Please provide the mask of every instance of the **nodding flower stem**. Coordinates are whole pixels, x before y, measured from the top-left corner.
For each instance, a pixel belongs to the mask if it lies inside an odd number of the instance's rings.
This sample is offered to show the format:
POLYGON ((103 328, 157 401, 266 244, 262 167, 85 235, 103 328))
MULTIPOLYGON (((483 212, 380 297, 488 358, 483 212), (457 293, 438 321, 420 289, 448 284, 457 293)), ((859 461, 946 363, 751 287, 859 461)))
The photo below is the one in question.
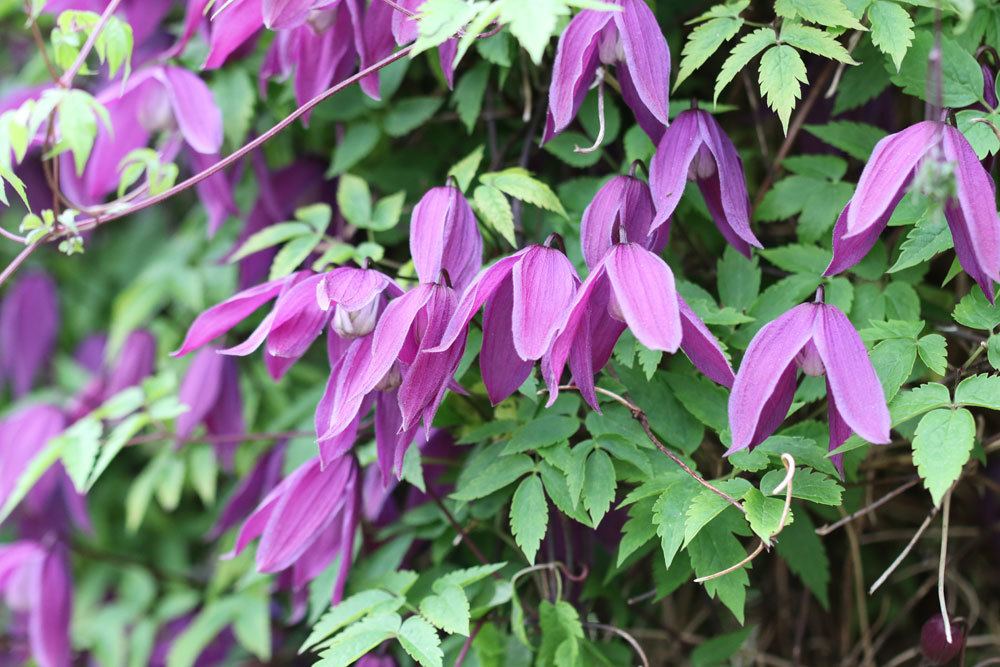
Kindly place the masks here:
POLYGON ((556 233, 551 233, 546 239, 543 245, 546 247, 555 247, 564 254, 566 254, 566 249, 564 240, 560 234, 556 233))

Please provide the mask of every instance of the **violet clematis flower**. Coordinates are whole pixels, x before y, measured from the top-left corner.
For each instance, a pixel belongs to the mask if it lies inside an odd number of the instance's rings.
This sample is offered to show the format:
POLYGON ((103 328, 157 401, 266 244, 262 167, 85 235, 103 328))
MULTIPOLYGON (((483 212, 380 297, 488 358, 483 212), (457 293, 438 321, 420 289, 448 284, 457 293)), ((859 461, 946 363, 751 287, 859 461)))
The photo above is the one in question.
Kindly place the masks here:
POLYGON ((18 280, 0 304, 0 384, 9 383, 14 397, 21 397, 30 391, 38 374, 47 367, 52 355, 59 327, 59 314, 58 297, 55 284, 45 273, 31 272, 18 280))
POLYGON ((278 572, 292 567, 293 587, 299 589, 322 572, 339 553, 341 561, 332 595, 334 605, 340 601, 352 561, 354 540, 359 519, 360 505, 357 464, 353 456, 344 456, 324 468, 318 458, 306 462, 273 489, 244 523, 230 557, 237 555, 253 540, 261 537, 255 558, 257 569, 263 573, 278 572))
MULTIPOLYGON (((845 315, 837 307, 818 302, 799 305, 763 327, 752 340, 742 360, 729 400, 729 419, 732 432, 732 445, 726 454, 757 446, 773 433, 783 421, 792 402, 796 387, 798 369, 811 376, 826 375, 830 433, 829 450, 837 449, 854 432, 871 443, 884 444, 889 442, 890 418, 882 388, 860 337, 845 315)), ((842 474, 842 455, 831 458, 842 474)))
MULTIPOLYGON (((179 401, 188 406, 189 410, 178 417, 176 429, 177 442, 178 446, 190 439, 198 425, 204 425, 206 434, 220 436, 237 436, 245 433, 245 423, 243 417, 238 368, 235 360, 218 354, 213 348, 205 347, 197 353, 182 382, 179 391, 179 401)), ((238 439, 214 443, 216 453, 224 468, 231 469, 234 454, 239 444, 238 439)))
POLYGON ((925 160, 939 158, 954 165, 955 191, 945 202, 944 213, 953 237, 956 254, 962 267, 979 285, 990 302, 994 300, 993 283, 1000 280, 1000 218, 997 213, 993 182, 962 133, 950 125, 934 121, 923 121, 881 140, 875 147, 862 173, 854 194, 839 216, 833 231, 833 259, 823 275, 833 275, 856 265, 872 247, 925 160))
POLYGON ((46 546, 38 542, 25 540, 0 546, 0 594, 15 614, 25 614, 28 620, 27 629, 32 656, 39 667, 70 667, 72 660, 70 629, 73 590, 69 562, 65 547, 58 545, 46 546))
POLYGON ((231 528, 245 519, 261 501, 280 482, 287 441, 280 441, 274 447, 259 458, 250 472, 242 478, 223 508, 216 522, 207 536, 208 540, 215 540, 231 528))
POLYGON ((669 49, 653 13, 643 0, 614 0, 620 11, 584 9, 573 18, 559 39, 549 92, 549 105, 543 143, 564 130, 577 114, 586 94, 602 65, 614 65, 624 100, 632 110, 639 124, 654 142, 658 142, 668 124, 670 57, 669 49))
POLYGON ((156 342, 151 333, 145 330, 138 330, 131 333, 126 339, 116 362, 112 365, 107 365, 105 357, 106 338, 102 335, 90 337, 79 347, 75 356, 80 363, 95 375, 85 388, 74 398, 67 412, 68 421, 72 422, 88 414, 114 395, 130 387, 137 385, 153 372, 156 355, 156 342))
POLYGON ((470 321, 485 303, 482 348, 480 354, 481 373, 491 402, 496 405, 517 390, 530 374, 535 361, 540 360, 549 349, 580 282, 575 270, 564 253, 547 245, 532 245, 483 269, 465 291, 439 345, 431 351, 445 353, 458 342, 464 343, 470 321))
POLYGON ((625 238, 641 243, 649 250, 658 253, 665 247, 669 236, 669 224, 653 227, 655 210, 649 187, 646 183, 634 177, 634 172, 626 176, 614 176, 599 189, 583 213, 580 230, 582 253, 587 266, 592 269, 599 263, 614 244, 613 229, 616 223, 620 224, 625 238))
POLYGON ((663 135, 650 165, 650 184, 656 208, 654 228, 666 224, 680 201, 687 179, 696 181, 717 227, 727 241, 743 254, 749 256, 750 246, 763 247, 750 229, 750 202, 741 161, 734 145, 711 114, 698 108, 681 112, 663 135))
POLYGON ((442 269, 447 272, 453 289, 463 290, 478 272, 482 263, 482 239, 471 207, 460 190, 452 185, 431 188, 419 201, 412 212, 410 227, 410 249, 417 275, 424 284, 439 281, 442 269))

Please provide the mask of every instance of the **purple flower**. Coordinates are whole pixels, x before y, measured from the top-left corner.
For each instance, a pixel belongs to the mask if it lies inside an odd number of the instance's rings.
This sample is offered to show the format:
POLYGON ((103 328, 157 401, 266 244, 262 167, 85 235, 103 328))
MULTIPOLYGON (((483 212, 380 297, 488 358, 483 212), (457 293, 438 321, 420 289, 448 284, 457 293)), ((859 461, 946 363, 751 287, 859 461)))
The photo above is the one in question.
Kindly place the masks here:
POLYGON ((138 330, 131 333, 126 339, 116 362, 110 367, 106 366, 105 353, 106 339, 103 335, 89 337, 78 349, 76 355, 77 360, 95 375, 88 385, 74 398, 67 412, 68 419, 72 422, 84 416, 121 391, 138 384, 153 372, 156 356, 156 342, 151 333, 145 330, 138 330))
MULTIPOLYGON (((419 32, 417 22, 413 17, 409 16, 398 10, 392 10, 391 15, 391 32, 396 44, 401 46, 417 40, 419 32)), ((457 52, 458 39, 452 38, 445 41, 438 46, 439 63, 449 89, 454 87, 454 59, 457 52)), ((398 5, 414 14, 418 14, 426 0, 402 0, 398 5)))
MULTIPOLYGON (((190 439, 198 425, 204 425, 206 433, 217 436, 238 436, 245 432, 237 363, 233 359, 220 355, 213 348, 207 347, 200 350, 194 358, 181 384, 179 391, 179 401, 188 406, 189 410, 178 417, 176 428, 177 444, 181 444, 190 439)), ((225 468, 231 469, 233 456, 239 444, 238 439, 215 443, 216 453, 225 468)))
POLYGON ((69 634, 72 611, 72 583, 69 563, 65 548, 57 544, 48 547, 34 541, 21 541, 0 546, 0 593, 13 612, 28 615, 28 635, 32 656, 40 667, 69 667, 72 663, 72 653, 69 634))
POLYGON ((650 184, 656 208, 654 228, 666 224, 680 201, 687 180, 694 180, 701 191, 709 211, 718 228, 727 241, 747 257, 750 253, 750 246, 762 247, 750 228, 750 203, 741 161, 734 145, 711 114, 699 109, 690 109, 679 114, 672 125, 665 131, 650 165, 650 184))
POLYGON ((533 366, 549 349, 564 315, 572 302, 579 282, 575 269, 563 253, 553 248, 540 245, 531 245, 483 270, 465 291, 439 345, 432 352, 447 353, 452 346, 464 342, 470 321, 484 304, 483 337, 480 359, 481 374, 491 401, 495 406, 516 391, 527 378, 533 366))
POLYGON ((583 256, 588 268, 598 265, 614 244, 613 229, 617 222, 621 225, 625 238, 643 243, 648 249, 658 252, 666 245, 669 235, 669 224, 653 227, 654 207, 649 186, 640 180, 631 175, 613 177, 599 189, 583 213, 580 230, 580 236, 583 256))
POLYGON ((988 299, 994 301, 993 283, 1000 279, 1000 218, 997 213, 993 182, 962 133, 950 125, 934 121, 923 121, 881 140, 875 147, 862 173, 854 194, 839 216, 833 231, 833 258, 824 275, 833 275, 856 265, 872 247, 925 160, 942 159, 953 166, 956 190, 945 202, 944 214, 951 231, 957 256, 962 267, 979 285, 988 299))
POLYGON ((549 106, 543 142, 563 131, 575 117, 601 65, 615 65, 623 99, 633 111, 640 126, 657 143, 668 123, 670 56, 669 49, 653 13, 643 0, 614 0, 622 11, 583 10, 572 19, 559 39, 549 92, 549 106))
POLYGON ((179 151, 180 138, 195 152, 210 155, 218 154, 223 140, 222 116, 209 88, 199 77, 185 69, 174 66, 151 66, 133 74, 124 86, 116 82, 97 95, 97 99, 106 107, 111 120, 112 133, 101 123, 88 163, 82 175, 78 179, 69 155, 65 156, 65 184, 73 196, 85 202, 98 202, 117 188, 122 160, 133 150, 146 147, 154 134, 165 131, 173 137, 164 153, 179 151))
POLYGON ((254 539, 260 538, 255 560, 258 571, 268 573, 293 568, 293 587, 299 589, 320 573, 339 553, 341 561, 332 596, 334 604, 340 601, 352 560, 354 540, 359 518, 359 509, 357 464, 352 456, 344 456, 324 468, 318 458, 306 462, 273 489, 244 523, 230 557, 237 555, 254 539))
POLYGON ((26 275, 16 282, 0 305, 0 387, 5 382, 9 384, 15 397, 23 396, 30 391, 38 373, 47 367, 52 355, 59 327, 58 297, 55 284, 45 273, 33 272, 26 275))
POLYGON ((278 443, 269 451, 259 458, 250 472, 242 478, 223 508, 218 519, 207 536, 211 540, 215 540, 225 532, 246 518, 261 501, 280 481, 285 455, 286 443, 283 441, 278 443))
POLYGON ((431 188, 415 206, 411 216, 410 231, 410 249, 417 275, 424 284, 439 281, 442 270, 447 271, 452 287, 457 290, 463 290, 478 272, 482 263, 482 240, 472 209, 460 190, 452 185, 431 188))
MULTIPOLYGON (((818 303, 807 303, 796 307, 763 327, 752 340, 742 360, 729 400, 729 419, 732 432, 732 444, 727 454, 760 444, 774 432, 785 418, 795 393, 798 369, 811 376, 826 375, 830 433, 829 450, 837 449, 854 432, 871 443, 884 444, 889 442, 890 417, 880 382, 872 366, 862 340, 845 315, 835 306, 818 303)), ((834 456, 833 461, 842 473, 842 456, 834 456)))

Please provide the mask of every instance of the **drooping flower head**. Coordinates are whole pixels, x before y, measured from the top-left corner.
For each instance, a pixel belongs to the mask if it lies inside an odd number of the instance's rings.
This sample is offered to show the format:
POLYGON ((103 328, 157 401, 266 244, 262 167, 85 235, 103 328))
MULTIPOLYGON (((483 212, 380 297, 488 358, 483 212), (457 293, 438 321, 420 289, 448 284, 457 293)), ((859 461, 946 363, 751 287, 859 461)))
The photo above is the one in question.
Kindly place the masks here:
POLYGON ((29 392, 38 376, 48 364, 51 358, 59 328, 59 315, 58 296, 54 282, 44 273, 34 272, 25 275, 17 281, 0 304, 0 387, 8 383, 14 396, 19 397, 29 392))
POLYGON ((178 396, 180 402, 189 407, 188 411, 177 417, 176 438, 179 445, 193 436, 197 426, 204 425, 206 433, 210 435, 226 436, 225 440, 214 443, 216 453, 224 468, 231 469, 234 455, 240 442, 233 437, 245 433, 242 398, 239 385, 239 371, 235 360, 219 354, 212 347, 203 347, 195 356, 180 386, 178 396))
POLYGON ((750 202, 741 161, 734 145, 711 114, 699 109, 689 109, 679 114, 663 135, 650 165, 650 184, 656 211, 654 229, 668 223, 680 200, 687 180, 695 181, 702 193, 708 209, 718 228, 727 241, 743 254, 749 256, 751 246, 762 247, 750 228, 750 202))
MULTIPOLYGON (((742 360, 729 400, 729 419, 732 432, 732 444, 727 454, 756 446, 769 437, 782 423, 791 405, 796 388, 799 370, 808 375, 826 377, 830 435, 829 449, 836 449, 854 432, 871 443, 884 444, 889 442, 890 419, 882 388, 861 338, 845 315, 835 306, 817 302, 799 305, 763 327, 752 340, 742 360)), ((832 461, 842 471, 842 456, 834 456, 832 461)))
POLYGON ((668 123, 670 56, 668 46, 653 13, 643 0, 614 0, 620 11, 584 9, 573 18, 559 39, 549 92, 549 105, 543 143, 563 131, 575 117, 601 65, 614 65, 623 98, 635 115, 639 125, 657 143, 668 123))
POLYGON ((942 160, 953 167, 954 190, 944 202, 944 214, 952 234, 956 253, 961 266, 979 285, 988 299, 994 301, 993 283, 1000 280, 1000 218, 997 213, 993 180, 983 167, 963 134, 955 128, 942 122, 924 121, 881 140, 875 147, 862 173, 854 194, 839 216, 833 231, 833 257, 824 275, 833 275, 856 265, 874 245, 897 205, 927 160, 942 160))
MULTIPOLYGON (((70 667, 73 658, 70 637, 70 626, 73 602, 73 588, 69 561, 65 547, 57 543, 49 545, 36 541, 23 540, 0 546, 0 594, 9 608, 16 614, 27 618, 27 633, 31 656, 40 667, 70 667)), ((4 657, 16 658, 17 652, 13 651, 8 655, 6 647, 4 657)))

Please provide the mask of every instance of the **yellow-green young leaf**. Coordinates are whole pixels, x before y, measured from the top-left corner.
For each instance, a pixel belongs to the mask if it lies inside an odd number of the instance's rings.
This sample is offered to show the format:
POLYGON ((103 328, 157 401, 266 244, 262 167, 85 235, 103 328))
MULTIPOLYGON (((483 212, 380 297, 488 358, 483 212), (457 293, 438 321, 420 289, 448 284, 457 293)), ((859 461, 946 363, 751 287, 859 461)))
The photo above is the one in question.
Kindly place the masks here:
POLYGON ((275 280, 290 275, 313 251, 322 238, 322 235, 313 233, 307 235, 296 237, 282 247, 275 256, 270 268, 269 280, 275 280))
POLYGON ((689 35, 682 52, 682 59, 674 87, 675 91, 684 80, 700 67, 707 59, 717 51, 722 44, 731 39, 738 33, 743 24, 743 20, 738 18, 713 18, 695 28, 689 35))
POLYGON ((541 480, 537 475, 530 475, 523 480, 515 492, 512 501, 510 511, 510 520, 511 530, 517 544, 523 551, 529 563, 533 564, 542 539, 546 533, 548 517, 548 509, 541 480))
POLYGON ((511 33, 528 53, 535 64, 541 63, 545 48, 556 28, 558 17, 569 14, 565 3, 558 0, 501 0, 500 21, 507 24, 511 33))
POLYGON ((325 650, 320 655, 321 660, 313 667, 347 667, 388 639, 396 635, 401 629, 401 619, 398 614, 391 612, 370 616, 348 627, 330 640, 325 646, 325 650))
POLYGON ((59 144, 72 152, 77 173, 81 176, 96 139, 98 127, 94 111, 91 104, 91 97, 88 93, 78 90, 74 90, 65 95, 59 104, 58 111, 59 144))
POLYGON ((222 112, 225 137, 233 147, 242 144, 250 127, 257 98, 256 90, 248 72, 240 68, 233 67, 216 70, 211 83, 213 96, 222 112))
POLYGON ((339 630, 369 614, 381 605, 393 599, 394 595, 379 589, 373 589, 360 592, 345 599, 328 610, 312 628, 310 634, 300 649, 300 653, 317 644, 339 630))
POLYGON ((418 18, 419 35, 413 46, 411 53, 411 58, 423 51, 437 46, 453 36, 475 17, 482 3, 467 2, 463 0, 428 0, 420 6, 418 18))
POLYGON ((723 64, 718 75, 714 90, 713 102, 717 102, 721 92, 735 76, 742 69, 755 57, 766 48, 776 43, 776 34, 772 28, 762 27, 744 36, 731 52, 723 64))
MULTIPOLYGON (((766 497, 758 490, 754 488, 748 491, 744 499, 744 507, 746 511, 746 516, 751 528, 766 545, 771 545, 771 536, 778 531, 782 514, 784 510, 784 500, 779 498, 766 497)), ((791 512, 785 520, 786 525, 792 521, 791 512)))
POLYGON ((423 667, 442 667, 443 661, 443 653, 440 647, 440 639, 435 629, 423 618, 419 616, 410 616, 399 629, 397 636, 398 641, 407 653, 412 658, 423 667))
POLYGON ((852 65, 858 64, 851 57, 847 50, 828 32, 814 27, 795 22, 785 22, 781 29, 781 40, 799 49, 841 62, 852 65))
POLYGON ((981 374, 964 379, 956 388, 955 403, 963 405, 982 407, 994 410, 1000 410, 1000 376, 981 374))
POLYGON ((26 208, 30 209, 26 195, 26 190, 23 181, 10 169, 0 164, 0 201, 5 205, 9 205, 9 201, 6 195, 4 183, 9 183, 19 196, 23 202, 26 208))
POLYGON ((420 613, 435 626, 447 633, 469 636, 470 608, 468 599, 462 589, 456 585, 451 585, 436 593, 423 598, 419 604, 420 613))
POLYGON ((771 47, 762 56, 759 67, 759 83, 761 92, 770 107, 778 114, 785 132, 787 132, 788 123, 791 112, 801 94, 801 83, 807 83, 806 68, 798 52, 791 46, 782 44, 771 47))
POLYGON ((890 56, 898 72, 905 55, 913 40, 914 36, 913 27, 914 23, 907 11, 898 4, 884 0, 877 0, 868 8, 868 16, 871 27, 871 38, 874 45, 883 53, 890 56))
POLYGON ((511 196, 543 209, 557 213, 564 218, 568 217, 559 199, 549 186, 535 178, 527 170, 517 167, 512 167, 499 172, 486 173, 480 176, 480 181, 486 185, 490 185, 511 196))
POLYGON ((516 247, 516 240, 514 234, 514 226, 513 215, 510 203, 502 192, 494 187, 486 185, 478 185, 475 190, 473 196, 473 204, 482 221, 499 234, 512 245, 516 247))
POLYGON ((456 181, 460 189, 464 192, 468 188, 482 161, 484 153, 484 146, 480 145, 469 154, 454 165, 448 170, 448 176, 453 177, 456 181))
POLYGON ((349 174, 343 174, 339 180, 336 198, 340 212, 349 223, 357 227, 363 227, 369 223, 372 214, 371 197, 367 182, 362 178, 349 174))
POLYGON ((777 15, 789 19, 800 17, 804 20, 826 26, 835 27, 845 27, 860 30, 866 29, 855 17, 842 0, 776 0, 774 10, 777 15))
POLYGON ((737 0, 737 1, 713 6, 707 11, 695 18, 687 21, 685 25, 691 25, 717 18, 737 18, 741 12, 749 6, 751 0, 737 0))
POLYGON ((945 493, 952 484, 961 474, 962 468, 968 460, 973 444, 975 432, 975 420, 968 410, 962 408, 957 410, 937 409, 924 415, 917 427, 912 443, 914 463, 935 504, 939 504, 945 493))
POLYGON ((230 262, 236 262, 247 256, 273 246, 281 244, 303 235, 309 234, 312 230, 307 224, 300 222, 283 222, 268 227, 250 236, 230 258, 230 262))

